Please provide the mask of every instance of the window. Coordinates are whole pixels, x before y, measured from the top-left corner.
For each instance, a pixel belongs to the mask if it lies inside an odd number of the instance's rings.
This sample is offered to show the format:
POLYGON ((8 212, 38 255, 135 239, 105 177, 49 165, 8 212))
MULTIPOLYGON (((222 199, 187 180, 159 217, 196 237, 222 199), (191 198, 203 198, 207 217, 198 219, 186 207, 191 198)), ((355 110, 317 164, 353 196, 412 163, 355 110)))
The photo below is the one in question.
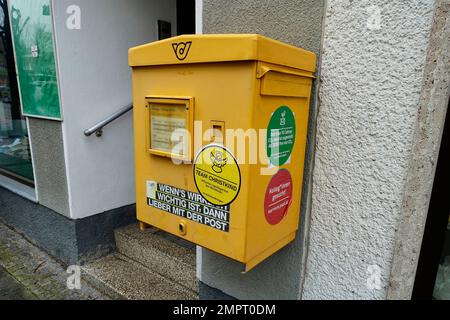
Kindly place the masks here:
POLYGON ((6 0, 0 0, 0 35, 1 39, 0 44, 0 174, 24 183, 30 186, 34 185, 34 178, 26 120, 22 115, 21 111, 18 87, 15 69, 15 65, 10 26, 6 0))

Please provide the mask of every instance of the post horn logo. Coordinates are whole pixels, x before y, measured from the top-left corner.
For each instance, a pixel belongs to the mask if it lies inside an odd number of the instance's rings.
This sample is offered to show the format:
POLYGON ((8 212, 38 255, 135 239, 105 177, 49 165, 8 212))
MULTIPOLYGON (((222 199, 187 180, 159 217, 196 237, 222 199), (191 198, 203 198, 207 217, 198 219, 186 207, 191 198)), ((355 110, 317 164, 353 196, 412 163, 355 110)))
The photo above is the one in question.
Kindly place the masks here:
POLYGON ((192 43, 190 40, 189 42, 185 42, 175 43, 172 44, 174 51, 178 60, 182 61, 186 59, 189 53, 192 43))

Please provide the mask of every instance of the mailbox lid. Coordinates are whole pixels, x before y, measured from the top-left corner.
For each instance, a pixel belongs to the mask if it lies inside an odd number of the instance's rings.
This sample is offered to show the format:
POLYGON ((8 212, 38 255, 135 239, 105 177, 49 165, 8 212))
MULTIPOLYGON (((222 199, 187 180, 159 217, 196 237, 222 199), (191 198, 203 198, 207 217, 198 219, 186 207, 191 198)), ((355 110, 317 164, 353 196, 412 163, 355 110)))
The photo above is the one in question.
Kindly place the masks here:
POLYGON ((132 67, 138 67, 164 65, 173 65, 197 63, 228 62, 256 60, 290 67, 310 72, 315 72, 316 68, 316 55, 309 51, 255 34, 230 34, 216 35, 185 35, 159 41, 135 47, 129 50, 129 65, 132 67))

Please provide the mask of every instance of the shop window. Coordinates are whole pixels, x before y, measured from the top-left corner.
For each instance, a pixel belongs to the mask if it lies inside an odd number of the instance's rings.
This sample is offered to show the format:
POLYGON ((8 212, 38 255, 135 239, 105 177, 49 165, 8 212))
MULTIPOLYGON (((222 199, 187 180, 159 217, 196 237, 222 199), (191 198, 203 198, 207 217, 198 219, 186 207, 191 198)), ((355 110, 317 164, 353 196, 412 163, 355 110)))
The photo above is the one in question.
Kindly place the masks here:
POLYGON ((22 116, 19 96, 11 34, 7 5, 6 0, 0 0, 0 35, 1 39, 0 44, 0 174, 32 186, 34 178, 26 119, 22 116))

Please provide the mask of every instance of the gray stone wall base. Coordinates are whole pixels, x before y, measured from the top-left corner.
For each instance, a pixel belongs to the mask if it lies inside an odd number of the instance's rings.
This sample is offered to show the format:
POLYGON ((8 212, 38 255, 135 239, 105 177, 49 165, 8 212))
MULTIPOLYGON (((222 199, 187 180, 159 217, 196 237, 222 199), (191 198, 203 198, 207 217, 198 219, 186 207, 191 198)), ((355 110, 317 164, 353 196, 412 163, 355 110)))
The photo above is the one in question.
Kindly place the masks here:
POLYGON ((237 299, 233 297, 228 295, 221 291, 215 288, 211 287, 204 283, 200 281, 199 282, 199 299, 202 300, 237 300, 237 299))
POLYGON ((46 251, 56 258, 69 265, 76 264, 82 264, 109 254, 115 250, 114 231, 116 229, 136 222, 135 205, 119 208, 90 217, 78 220, 73 220, 43 206, 27 200, 5 189, 0 188, 0 219, 6 224, 12 227, 38 246, 46 251))

